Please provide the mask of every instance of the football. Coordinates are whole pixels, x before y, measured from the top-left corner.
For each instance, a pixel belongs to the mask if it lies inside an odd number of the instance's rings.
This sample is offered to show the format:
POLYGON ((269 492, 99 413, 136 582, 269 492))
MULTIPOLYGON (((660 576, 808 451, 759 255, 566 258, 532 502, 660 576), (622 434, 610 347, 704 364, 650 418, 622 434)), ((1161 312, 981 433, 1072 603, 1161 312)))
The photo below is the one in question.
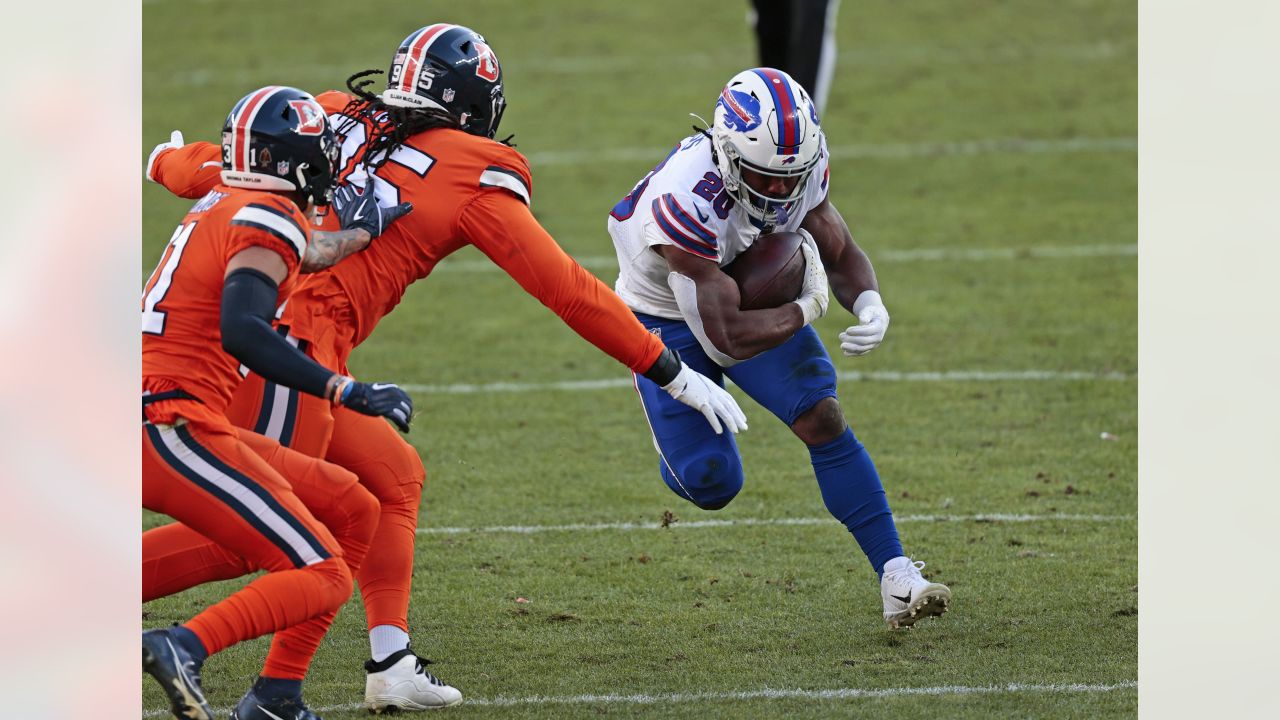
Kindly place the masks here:
POLYGON ((778 232, 758 237, 753 244, 723 269, 738 285, 741 297, 739 309, 746 310, 774 308, 796 299, 802 290, 805 267, 805 258, 801 250, 802 236, 793 232, 778 232))

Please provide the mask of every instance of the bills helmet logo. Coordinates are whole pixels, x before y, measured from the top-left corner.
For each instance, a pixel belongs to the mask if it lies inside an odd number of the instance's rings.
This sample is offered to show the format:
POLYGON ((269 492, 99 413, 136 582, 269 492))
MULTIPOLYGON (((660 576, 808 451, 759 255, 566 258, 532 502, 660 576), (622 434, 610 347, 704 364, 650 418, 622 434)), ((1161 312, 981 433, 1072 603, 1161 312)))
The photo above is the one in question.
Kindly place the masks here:
POLYGON ((749 94, 733 90, 727 87, 722 92, 717 104, 725 110, 725 122, 728 127, 739 132, 747 132, 760 126, 761 122, 759 100, 749 94))
POLYGON ((322 109, 315 101, 303 100, 290 100, 289 105, 297 112, 299 119, 299 125, 295 130, 299 135, 310 136, 318 136, 323 134, 325 127, 325 117, 322 109))
POLYGON ((476 75, 481 78, 490 82, 497 82, 499 75, 499 67, 496 56, 487 44, 478 40, 473 42, 477 55, 476 75))

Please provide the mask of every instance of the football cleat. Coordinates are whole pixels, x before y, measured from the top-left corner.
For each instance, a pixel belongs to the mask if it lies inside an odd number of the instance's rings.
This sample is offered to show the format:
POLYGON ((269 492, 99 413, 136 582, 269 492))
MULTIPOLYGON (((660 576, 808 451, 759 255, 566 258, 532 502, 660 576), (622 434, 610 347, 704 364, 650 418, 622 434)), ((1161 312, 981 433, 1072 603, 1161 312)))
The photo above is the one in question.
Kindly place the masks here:
POLYGON ((925 618, 939 616, 947 612, 951 599, 950 590, 944 585, 927 581, 919 571, 926 565, 922 562, 913 562, 907 557, 898 557, 885 564, 881 582, 881 590, 884 609, 884 619, 891 628, 908 627, 925 618))
POLYGON ((308 708, 300 697, 282 700, 268 701, 258 696, 252 688, 233 709, 230 716, 231 720, 322 720, 322 718, 314 713, 308 708))
POLYGON ((430 673, 424 667, 432 661, 418 657, 407 648, 391 655, 381 662, 368 661, 365 665, 367 673, 365 705, 371 712, 378 714, 400 710, 426 710, 454 705, 462 700, 462 692, 444 683, 430 673))
POLYGON ((171 703, 171 709, 174 716, 186 720, 213 720, 213 713, 204 696, 199 675, 201 664, 168 629, 147 630, 142 633, 142 669, 160 683, 171 703))

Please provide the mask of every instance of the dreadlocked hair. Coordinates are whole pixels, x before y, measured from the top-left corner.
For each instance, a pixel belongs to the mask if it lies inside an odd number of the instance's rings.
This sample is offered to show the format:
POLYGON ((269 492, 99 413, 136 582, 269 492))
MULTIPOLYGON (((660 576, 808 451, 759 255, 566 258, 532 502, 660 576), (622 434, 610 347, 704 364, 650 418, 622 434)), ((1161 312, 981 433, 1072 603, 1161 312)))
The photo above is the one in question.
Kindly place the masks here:
MULTIPOLYGON (((353 124, 363 118, 369 120, 370 131, 362 163, 372 171, 381 167, 397 149, 403 146, 408 139, 422 132, 437 128, 461 129, 460 124, 456 118, 438 109, 413 109, 388 106, 375 94, 367 88, 375 82, 374 76, 383 74, 383 70, 371 69, 354 74, 347 79, 347 86, 354 97, 343 110, 341 114, 353 124)), ((344 124, 334 128, 341 135, 350 125, 344 124)))

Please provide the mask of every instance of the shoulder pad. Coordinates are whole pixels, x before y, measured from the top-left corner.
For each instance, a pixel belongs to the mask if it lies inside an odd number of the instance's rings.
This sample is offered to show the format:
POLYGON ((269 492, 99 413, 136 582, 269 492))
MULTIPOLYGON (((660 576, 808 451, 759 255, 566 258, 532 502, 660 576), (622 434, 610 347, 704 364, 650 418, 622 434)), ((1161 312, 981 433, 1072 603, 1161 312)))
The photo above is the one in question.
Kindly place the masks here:
POLYGON ((666 193, 658 196, 651 202, 651 211, 655 224, 662 233, 683 249, 701 257, 715 260, 720 256, 715 225, 711 221, 713 216, 701 201, 691 195, 666 193))

